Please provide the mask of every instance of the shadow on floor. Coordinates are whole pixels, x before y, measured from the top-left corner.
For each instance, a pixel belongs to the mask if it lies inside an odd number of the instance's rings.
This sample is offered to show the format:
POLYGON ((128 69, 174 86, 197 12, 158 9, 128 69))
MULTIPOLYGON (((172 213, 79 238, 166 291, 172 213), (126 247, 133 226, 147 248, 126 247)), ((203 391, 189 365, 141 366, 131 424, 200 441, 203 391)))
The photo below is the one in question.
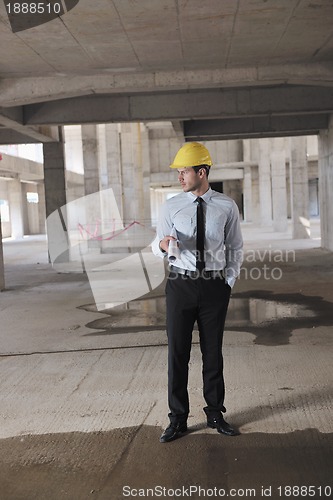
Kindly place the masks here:
POLYGON ((270 498, 277 499, 298 496, 302 498, 327 498, 331 497, 333 459, 332 454, 333 434, 322 434, 315 429, 309 429, 283 434, 254 433, 231 437, 222 436, 210 429, 204 433, 195 433, 196 429, 176 441, 166 444, 159 443, 160 427, 141 426, 114 430, 107 432, 55 434, 36 436, 23 436, 1 440, 0 463, 1 498, 8 500, 56 500, 66 498, 73 500, 97 499, 102 500, 117 500, 139 496, 139 490, 151 489, 150 498, 158 498, 156 487, 170 491, 183 488, 188 492, 192 492, 191 498, 201 498, 194 488, 225 490, 226 495, 232 488, 240 492, 235 498, 246 497, 263 498, 262 489, 271 489, 270 498), (311 486, 316 495, 287 495, 284 489, 289 486, 303 486, 311 486))

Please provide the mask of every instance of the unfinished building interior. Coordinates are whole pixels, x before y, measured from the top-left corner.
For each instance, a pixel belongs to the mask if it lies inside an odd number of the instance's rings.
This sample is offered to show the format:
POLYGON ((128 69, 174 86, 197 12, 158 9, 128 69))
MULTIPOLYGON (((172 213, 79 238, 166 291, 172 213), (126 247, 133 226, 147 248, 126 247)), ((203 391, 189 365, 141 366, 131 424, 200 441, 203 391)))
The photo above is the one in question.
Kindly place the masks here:
POLYGON ((0 253, 1 425, 0 480, 3 499, 117 498, 158 495, 160 486, 167 495, 200 497, 198 487, 217 496, 284 498, 294 496, 325 498, 332 496, 332 399, 333 203, 333 5, 329 0, 236 0, 171 0, 80 0, 54 19, 35 25, 15 27, 3 3, 0 7, 0 253), (149 250, 162 202, 182 190, 170 165, 179 147, 187 141, 202 141, 212 154, 211 187, 235 199, 240 212, 245 252, 241 275, 232 293, 224 340, 228 416, 242 433, 231 440, 208 431, 203 420, 198 332, 194 331, 190 372, 191 411, 188 436, 161 449, 157 440, 168 413, 166 396, 165 269, 149 250))

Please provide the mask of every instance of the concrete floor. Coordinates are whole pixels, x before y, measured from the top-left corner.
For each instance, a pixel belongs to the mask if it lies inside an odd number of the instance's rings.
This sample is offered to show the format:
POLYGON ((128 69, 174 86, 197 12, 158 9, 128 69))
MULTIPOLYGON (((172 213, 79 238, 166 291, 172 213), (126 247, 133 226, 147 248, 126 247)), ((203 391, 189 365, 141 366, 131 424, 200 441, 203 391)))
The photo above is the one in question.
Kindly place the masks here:
POLYGON ((48 265, 45 238, 41 236, 27 237, 22 241, 5 240, 4 245, 7 290, 0 295, 0 400, 0 498, 5 500, 60 499, 117 499, 141 497, 196 498, 211 496, 291 498, 329 498, 332 494, 333 446, 332 395, 333 255, 320 248, 319 221, 312 221, 313 239, 292 241, 289 233, 280 234, 250 225, 243 226, 247 252, 242 276, 233 291, 224 339, 227 420, 240 429, 241 435, 234 438, 225 437, 205 427, 201 381, 200 355, 197 332, 194 333, 189 385, 191 408, 188 434, 173 443, 159 444, 159 435, 167 423, 166 376, 167 350, 164 317, 163 283, 146 297, 143 302, 134 301, 128 307, 97 312, 86 275, 74 273, 58 274, 48 265))

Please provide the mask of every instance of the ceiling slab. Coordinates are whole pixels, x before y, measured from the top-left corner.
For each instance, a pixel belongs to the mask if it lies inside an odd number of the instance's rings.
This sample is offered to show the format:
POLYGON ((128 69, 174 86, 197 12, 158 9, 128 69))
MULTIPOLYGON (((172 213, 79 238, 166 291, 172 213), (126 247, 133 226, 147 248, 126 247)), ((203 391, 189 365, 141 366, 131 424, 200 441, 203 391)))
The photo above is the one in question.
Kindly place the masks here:
MULTIPOLYGON (((164 120, 219 119, 293 113, 331 113, 330 91, 333 87, 333 2, 329 0, 209 0, 92 0, 80 0, 72 10, 49 22, 16 33, 12 32, 4 4, 0 1, 0 106, 16 114, 10 123, 5 112, 1 115, 5 126, 19 134, 44 138, 32 126, 41 124, 96 123, 103 121, 164 120), (21 128, 29 127, 29 134, 21 128)), ((267 133, 275 132, 266 128, 267 133)))

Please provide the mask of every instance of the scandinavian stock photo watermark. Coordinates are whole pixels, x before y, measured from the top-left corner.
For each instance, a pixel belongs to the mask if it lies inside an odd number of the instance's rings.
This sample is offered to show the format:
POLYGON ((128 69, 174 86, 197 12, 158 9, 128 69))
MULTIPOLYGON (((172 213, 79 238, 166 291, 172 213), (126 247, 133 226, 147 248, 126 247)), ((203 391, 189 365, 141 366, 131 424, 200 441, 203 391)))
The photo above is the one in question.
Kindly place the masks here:
POLYGON ((268 280, 272 280, 276 281, 282 279, 283 273, 282 265, 296 262, 296 252, 292 249, 286 250, 273 248, 270 244, 269 247, 264 249, 255 249, 249 250, 244 253, 243 265, 240 270, 239 279, 252 280, 257 281, 261 279, 268 280))
MULTIPOLYGON (((243 280, 250 280, 257 281, 261 279, 279 281, 283 276, 283 272, 282 265, 296 262, 296 251, 291 249, 287 250, 274 248, 270 245, 266 249, 254 249, 243 252, 243 250, 229 250, 213 252, 209 251, 204 251, 204 260, 208 263, 212 261, 219 264, 217 269, 225 269, 226 263, 243 263, 239 270, 232 265, 228 266, 228 270, 221 273, 224 278, 233 278, 243 280)), ((211 271, 197 271, 190 272, 193 279, 200 278, 211 279, 211 271)), ((174 262, 170 262, 168 268, 171 272, 174 268, 174 262)), ((179 255, 181 259, 182 252, 180 251, 179 255)), ((188 275, 184 275, 185 280, 188 275)), ((193 251, 195 256, 196 251, 193 251)), ((170 279, 173 279, 171 275, 170 279)))

